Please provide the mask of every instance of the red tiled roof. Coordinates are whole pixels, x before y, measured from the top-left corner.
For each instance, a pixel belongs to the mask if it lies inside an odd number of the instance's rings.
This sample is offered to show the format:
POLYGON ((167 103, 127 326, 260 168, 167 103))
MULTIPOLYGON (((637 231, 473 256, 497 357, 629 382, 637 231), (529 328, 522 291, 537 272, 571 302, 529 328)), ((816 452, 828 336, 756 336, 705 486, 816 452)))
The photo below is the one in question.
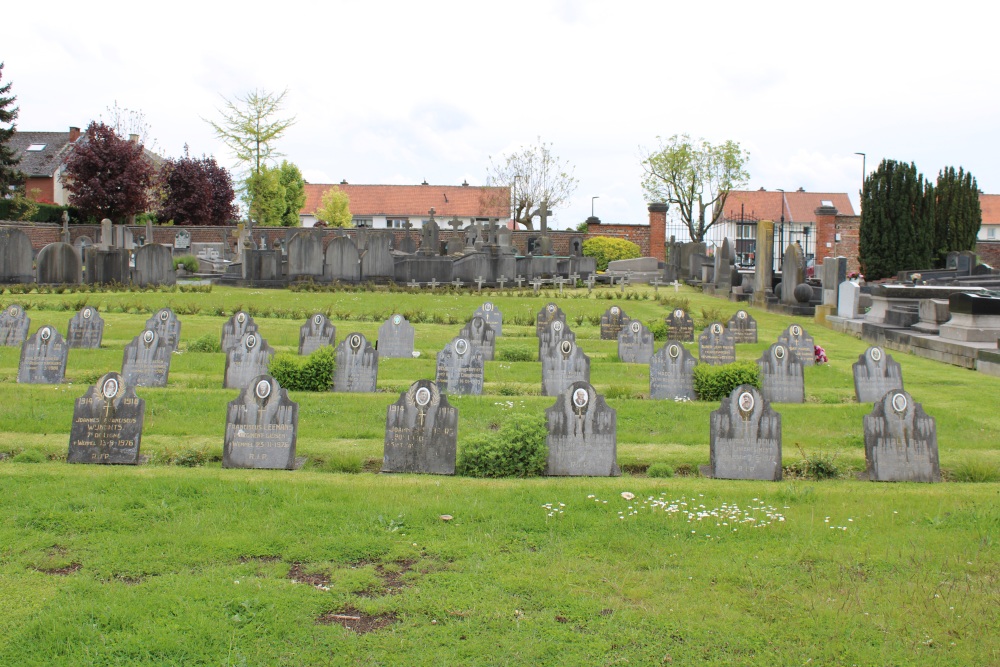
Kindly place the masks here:
POLYGON ((988 224, 995 225, 1000 224, 1000 195, 990 194, 980 194, 980 201, 982 216, 982 224, 988 224))
POLYGON ((725 218, 738 219, 742 211, 745 216, 765 220, 780 221, 782 214, 782 205, 786 222, 801 224, 815 223, 815 210, 825 201, 830 201, 840 214, 855 215, 854 210, 847 193, 822 193, 799 191, 784 192, 784 204, 782 204, 782 192, 761 190, 751 191, 734 190, 730 192, 725 205, 725 218))
POLYGON ((391 185, 305 184, 306 200, 300 214, 313 214, 319 206, 323 195, 330 188, 337 187, 348 195, 350 202, 350 211, 353 216, 421 217, 426 215, 433 206, 436 218, 443 220, 454 216, 463 217, 479 217, 510 218, 509 189, 500 187, 419 185, 391 185))

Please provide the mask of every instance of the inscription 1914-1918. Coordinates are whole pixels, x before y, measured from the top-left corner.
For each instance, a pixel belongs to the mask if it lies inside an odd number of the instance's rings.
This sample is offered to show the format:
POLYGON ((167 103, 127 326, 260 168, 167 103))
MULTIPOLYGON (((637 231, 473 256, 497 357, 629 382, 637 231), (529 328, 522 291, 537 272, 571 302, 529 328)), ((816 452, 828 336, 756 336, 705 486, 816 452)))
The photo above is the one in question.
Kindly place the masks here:
POLYGON ((67 462, 74 463, 135 465, 139 463, 139 451, 144 415, 144 400, 137 397, 133 387, 127 386, 119 373, 109 372, 100 378, 83 396, 75 401, 67 462))

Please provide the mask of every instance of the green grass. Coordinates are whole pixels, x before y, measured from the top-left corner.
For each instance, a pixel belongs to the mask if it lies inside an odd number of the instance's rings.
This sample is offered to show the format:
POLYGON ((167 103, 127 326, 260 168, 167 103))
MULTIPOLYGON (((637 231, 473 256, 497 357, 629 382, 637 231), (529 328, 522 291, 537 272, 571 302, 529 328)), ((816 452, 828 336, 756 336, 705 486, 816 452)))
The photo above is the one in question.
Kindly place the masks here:
MULTIPOLYGON (((18 349, 0 349, 0 550, 0 665, 204 664, 209 665, 439 664, 975 665, 1000 664, 1000 565, 996 546, 1000 530, 1000 418, 995 405, 1000 379, 897 353, 907 390, 936 421, 945 484, 873 484, 853 479, 864 466, 861 420, 871 406, 854 403, 851 365, 868 344, 802 321, 832 362, 805 370, 807 403, 775 406, 782 415, 785 465, 832 460, 842 475, 827 481, 729 482, 684 474, 708 462, 709 415, 717 403, 649 401, 646 367, 617 362, 615 342, 599 340, 598 318, 611 304, 644 321, 662 321, 674 291, 633 288, 627 301, 617 289, 544 294, 345 292, 314 293, 216 288, 210 293, 0 294, 0 305, 26 304, 34 329, 49 323, 64 331, 79 299, 99 307, 107 323, 102 350, 71 350, 64 385, 17 385, 18 349), (379 476, 386 409, 413 380, 434 377, 435 355, 487 298, 506 316, 497 356, 535 354, 534 315, 549 299, 557 301, 592 361, 592 382, 617 411, 620 479, 481 480, 407 475, 379 476), (376 394, 292 393, 300 405, 298 452, 308 463, 298 472, 220 469, 225 409, 237 392, 223 389, 224 356, 187 350, 187 342, 219 335, 226 316, 251 304, 262 335, 279 351, 296 353, 299 327, 313 311, 330 312, 340 340, 355 330, 374 340, 380 322, 395 311, 413 314, 419 358, 382 360, 376 394), (120 369, 123 347, 162 305, 187 310, 167 389, 139 389, 147 404, 142 449, 150 463, 136 468, 65 465, 73 401, 103 372, 120 369), (396 617, 386 628, 366 634, 316 622, 323 614, 348 610, 396 617), (722 504, 772 508, 786 518, 757 529, 716 518, 722 504), (662 494, 663 501, 685 502, 695 516, 649 507, 662 494), (670 479, 644 476, 649 467, 676 471, 670 479)), ((460 412, 459 440, 502 424, 514 413, 541 414, 554 400, 540 395, 541 375, 537 361, 487 361, 485 396, 449 398, 460 412)), ((755 360, 792 320, 750 308, 758 323, 760 344, 738 346, 738 359, 755 360)), ((727 319, 739 306, 682 289, 700 329, 703 311, 727 319)))

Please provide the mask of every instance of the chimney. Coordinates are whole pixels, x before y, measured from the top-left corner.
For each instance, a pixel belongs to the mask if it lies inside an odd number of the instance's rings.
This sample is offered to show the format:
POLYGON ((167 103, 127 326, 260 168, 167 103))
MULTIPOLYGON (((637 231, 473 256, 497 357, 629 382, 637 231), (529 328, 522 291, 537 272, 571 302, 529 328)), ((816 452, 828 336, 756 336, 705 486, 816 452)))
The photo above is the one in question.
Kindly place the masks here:
POLYGON ((650 232, 649 233, 650 255, 661 261, 665 261, 666 257, 665 247, 666 239, 665 231, 668 206, 666 203, 655 202, 648 205, 649 221, 650 232))
POLYGON ((132 143, 138 143, 139 141, 139 135, 137 134, 130 134, 129 137, 129 141, 132 143))
POLYGON ((79 139, 81 132, 79 127, 70 126, 69 131, 69 139, 70 143, 74 143, 79 139))

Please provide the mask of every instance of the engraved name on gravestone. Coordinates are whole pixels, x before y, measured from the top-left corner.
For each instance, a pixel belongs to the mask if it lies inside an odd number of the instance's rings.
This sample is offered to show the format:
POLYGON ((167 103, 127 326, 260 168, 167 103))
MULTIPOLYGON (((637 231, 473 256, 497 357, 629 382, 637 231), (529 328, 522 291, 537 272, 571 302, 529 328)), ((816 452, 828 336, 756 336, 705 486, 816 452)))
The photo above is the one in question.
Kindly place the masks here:
POLYGON ((495 333, 482 317, 475 316, 459 331, 459 336, 467 340, 474 350, 481 352, 484 361, 490 361, 494 360, 495 348, 495 333))
POLYGON ((618 356, 620 361, 627 363, 649 364, 654 352, 654 338, 652 332, 638 320, 632 320, 622 329, 618 336, 618 356))
POLYGON ((607 405, 603 396, 597 394, 593 386, 588 381, 575 381, 560 393, 554 405, 546 410, 548 433, 546 442, 549 450, 546 474, 552 476, 620 476, 620 470, 617 462, 616 411, 607 405))
POLYGON ((710 477, 726 479, 748 479, 780 481, 782 477, 782 460, 781 415, 774 411, 767 400, 751 385, 739 385, 729 396, 722 399, 720 408, 711 413, 710 432, 710 477))
POLYGON ((244 336, 249 333, 258 333, 258 328, 255 322, 251 316, 245 312, 239 311, 229 318, 222 328, 221 341, 221 351, 227 353, 231 350, 239 346, 244 336))
POLYGON ((420 473, 454 475, 455 471, 457 446, 458 410, 450 405, 446 396, 440 392, 436 384, 428 380, 419 380, 402 393, 397 401, 388 407, 387 412, 382 472, 420 473))
POLYGON ((4 309, 0 314, 0 345, 12 347, 20 347, 27 338, 28 331, 30 326, 30 320, 21 306, 16 304, 11 304, 4 309))
POLYGON ((855 390, 858 402, 874 402, 880 400, 888 391, 903 390, 903 382, 900 364, 893 359, 891 355, 886 354, 882 348, 873 345, 865 351, 852 366, 855 390))
POLYGON ((781 343, 774 343, 762 355, 757 361, 761 376, 761 393, 768 402, 775 403, 803 403, 805 399, 804 374, 804 366, 794 353, 781 343))
POLYGON ((85 306, 70 319, 68 327, 67 343, 70 348, 80 348, 95 349, 100 348, 103 336, 104 320, 93 306, 85 306))
POLYGON ((472 347, 467 339, 460 337, 456 337, 446 345, 437 356, 437 362, 436 381, 441 392, 452 395, 482 395, 484 375, 484 362, 482 353, 472 347))
POLYGON ((682 309, 676 309, 665 319, 668 331, 668 339, 681 342, 693 342, 694 338, 694 322, 690 315, 682 309))
POLYGON ((616 340, 619 334, 630 319, 619 306, 612 306, 601 316, 600 325, 600 338, 603 340, 616 340))
POLYGON ((871 481, 941 482, 935 419, 927 415, 905 390, 888 391, 883 397, 875 401, 872 412, 863 418, 867 473, 871 481))
POLYGON ((699 335, 699 361, 711 365, 722 365, 736 362, 735 337, 719 322, 713 322, 699 335))
POLYGON ((122 375, 127 386, 166 387, 172 356, 171 348, 163 343, 163 339, 152 329, 147 329, 125 346, 123 354, 122 375))
POLYGON ((290 400, 285 389, 270 375, 262 374, 252 379, 235 400, 228 403, 222 466, 226 468, 294 469, 298 416, 298 404, 290 400))
POLYGON ((546 396, 557 396, 573 383, 579 381, 590 382, 590 359, 572 340, 562 340, 557 346, 546 349, 541 359, 542 367, 542 393, 546 396))
POLYGON ((679 341, 668 340, 664 346, 654 354, 650 361, 650 398, 660 400, 682 399, 693 400, 697 398, 694 388, 693 377, 694 369, 698 362, 690 352, 679 341))
POLYGON ((401 314, 395 314, 380 326, 378 332, 377 347, 380 358, 411 358, 414 350, 414 328, 401 314))
POLYGON ((137 396, 133 387, 127 384, 119 373, 109 372, 103 376, 80 398, 75 401, 67 461, 71 463, 115 464, 135 465, 139 463, 139 451, 143 422, 145 402, 137 396))
POLYGON ((333 392, 374 392, 376 388, 379 353, 362 334, 354 332, 348 335, 336 348, 336 362, 334 376, 333 392))
POLYGON ((542 360, 545 355, 551 353, 558 348, 561 342, 568 341, 575 343, 576 338, 574 333, 563 320, 554 320, 548 324, 546 328, 538 338, 538 350, 539 360, 542 360))
POLYGON ((815 363, 815 346, 814 339, 799 324, 792 324, 778 337, 778 341, 791 349, 805 366, 813 366, 815 363))
POLYGON ((741 309, 734 314, 729 321, 727 327, 734 337, 737 344, 746 343, 758 343, 757 324, 754 318, 746 311, 741 309))
POLYGON ((336 328, 324 314, 316 313, 300 328, 299 345, 299 355, 308 355, 323 347, 335 345, 336 328))
POLYGON ((53 327, 47 325, 42 327, 26 340, 22 345, 18 370, 17 382, 21 383, 44 384, 60 384, 64 378, 68 355, 68 346, 59 332, 53 327))
POLYGON ((170 347, 171 351, 177 351, 181 330, 181 323, 177 318, 174 312, 169 308, 163 308, 153 315, 145 324, 145 328, 154 330, 162 340, 161 344, 164 344, 170 347))
POLYGON ((237 346, 227 351, 225 371, 224 388, 243 389, 249 386, 252 379, 259 375, 267 375, 271 359, 275 352, 259 333, 245 333, 237 346))
POLYGON ((496 338, 502 337, 502 312, 491 302, 485 302, 475 311, 474 316, 482 317, 493 330, 496 338))
POLYGON ((550 323, 557 320, 565 323, 566 320, 565 315, 557 305, 553 303, 549 303, 536 314, 536 336, 541 337, 550 323))

